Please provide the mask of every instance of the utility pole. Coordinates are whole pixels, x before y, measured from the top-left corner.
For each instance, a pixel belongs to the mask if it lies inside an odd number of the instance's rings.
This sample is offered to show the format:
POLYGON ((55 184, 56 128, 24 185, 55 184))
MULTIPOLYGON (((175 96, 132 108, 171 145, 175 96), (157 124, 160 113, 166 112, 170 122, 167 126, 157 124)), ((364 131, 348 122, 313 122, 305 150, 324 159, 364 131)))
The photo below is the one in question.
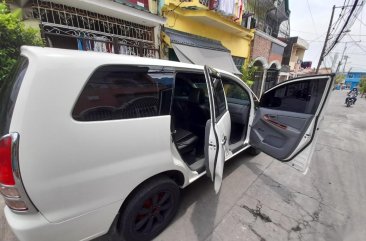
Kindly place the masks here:
POLYGON ((347 43, 349 42, 345 42, 345 45, 340 59, 338 63, 337 70, 336 68, 335 74, 338 74, 338 72, 342 63, 346 49, 347 49, 347 43))
POLYGON ((335 66, 337 62, 339 55, 339 53, 336 53, 334 56, 333 60, 332 61, 332 67, 329 69, 333 72, 335 66))
POLYGON ((322 50, 318 63, 316 70, 316 75, 318 72, 321 64, 324 59, 324 54, 327 44, 329 37, 330 32, 333 20, 334 12, 336 7, 337 6, 333 5, 332 12, 328 28, 327 33, 326 35, 324 44, 322 50))
POLYGON ((345 61, 343 68, 343 71, 342 71, 344 74, 347 62, 349 56, 346 55, 345 57, 344 55, 345 61))
POLYGON ((331 71, 333 72, 333 70, 335 66, 339 56, 339 53, 336 53, 332 61, 331 71))

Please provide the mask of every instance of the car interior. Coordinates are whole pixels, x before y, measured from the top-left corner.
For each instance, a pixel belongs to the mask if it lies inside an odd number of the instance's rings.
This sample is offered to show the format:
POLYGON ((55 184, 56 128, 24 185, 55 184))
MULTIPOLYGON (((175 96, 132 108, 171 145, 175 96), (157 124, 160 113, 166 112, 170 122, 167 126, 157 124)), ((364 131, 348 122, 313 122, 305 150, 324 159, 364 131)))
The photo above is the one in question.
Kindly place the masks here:
MULTIPOLYGON (((207 90, 206 80, 203 73, 186 73, 182 72, 176 74, 171 114, 172 118, 171 124, 171 128, 173 139, 178 151, 182 158, 193 171, 202 172, 205 170, 204 158, 205 130, 206 124, 210 117, 210 113, 209 100, 207 90)), ((242 147, 246 135, 250 110, 250 104, 249 93, 233 81, 223 76, 222 81, 227 97, 228 105, 231 118, 231 136, 229 142, 230 149, 234 152, 242 147)))

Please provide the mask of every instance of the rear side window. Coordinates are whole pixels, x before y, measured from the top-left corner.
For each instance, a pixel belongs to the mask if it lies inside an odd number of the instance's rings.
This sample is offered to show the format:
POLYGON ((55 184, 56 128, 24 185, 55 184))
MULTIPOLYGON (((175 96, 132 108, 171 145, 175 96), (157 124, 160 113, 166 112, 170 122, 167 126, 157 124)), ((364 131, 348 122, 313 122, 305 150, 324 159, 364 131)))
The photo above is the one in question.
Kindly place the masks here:
POLYGON ((270 91, 263 95, 261 102, 261 107, 280 110, 285 111, 301 113, 310 114, 315 114, 316 110, 317 110, 325 89, 327 83, 327 79, 315 79, 296 82, 287 84, 279 87, 270 91))
POLYGON ((0 136, 6 135, 9 131, 10 123, 12 117, 13 111, 18 94, 21 85, 27 69, 28 65, 28 59, 22 56, 21 56, 11 72, 9 76, 2 84, 0 91, 0 136))
POLYGON ((114 65, 110 66, 104 66, 97 69, 93 74, 82 91, 75 105, 72 115, 75 120, 82 121, 97 121, 123 119, 139 118, 163 115, 168 115, 170 112, 172 93, 172 87, 174 76, 174 71, 163 67, 141 66, 127 66, 114 65))

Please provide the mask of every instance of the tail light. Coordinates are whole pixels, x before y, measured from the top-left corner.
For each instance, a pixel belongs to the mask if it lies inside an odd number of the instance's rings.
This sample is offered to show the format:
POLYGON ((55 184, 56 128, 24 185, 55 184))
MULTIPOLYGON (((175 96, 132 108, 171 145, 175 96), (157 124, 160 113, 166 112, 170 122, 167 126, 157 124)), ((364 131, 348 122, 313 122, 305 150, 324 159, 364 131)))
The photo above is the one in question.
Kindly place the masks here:
POLYGON ((25 190, 21 179, 19 167, 18 153, 19 145, 19 133, 12 133, 2 137, 0 140, 0 192, 3 196, 6 204, 9 208, 15 212, 30 212, 37 211, 32 203, 29 198, 25 190))
POLYGON ((7 185, 15 185, 15 182, 12 169, 12 136, 10 135, 5 135, 0 141, 0 184, 7 185))

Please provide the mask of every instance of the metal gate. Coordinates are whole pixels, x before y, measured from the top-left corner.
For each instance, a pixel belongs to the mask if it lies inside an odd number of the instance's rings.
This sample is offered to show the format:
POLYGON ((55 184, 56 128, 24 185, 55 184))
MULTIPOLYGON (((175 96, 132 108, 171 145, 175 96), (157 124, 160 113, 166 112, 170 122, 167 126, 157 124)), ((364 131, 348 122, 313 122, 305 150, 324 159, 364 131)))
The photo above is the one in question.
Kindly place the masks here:
POLYGON ((263 77, 264 72, 262 71, 255 71, 254 74, 253 78, 254 82, 251 88, 252 88, 253 92, 259 97, 260 96, 260 92, 262 83, 263 77))

